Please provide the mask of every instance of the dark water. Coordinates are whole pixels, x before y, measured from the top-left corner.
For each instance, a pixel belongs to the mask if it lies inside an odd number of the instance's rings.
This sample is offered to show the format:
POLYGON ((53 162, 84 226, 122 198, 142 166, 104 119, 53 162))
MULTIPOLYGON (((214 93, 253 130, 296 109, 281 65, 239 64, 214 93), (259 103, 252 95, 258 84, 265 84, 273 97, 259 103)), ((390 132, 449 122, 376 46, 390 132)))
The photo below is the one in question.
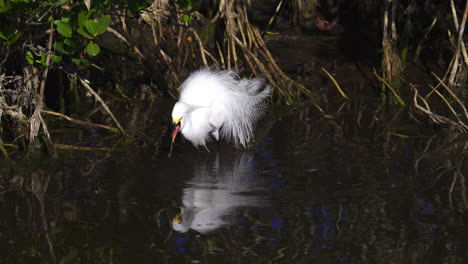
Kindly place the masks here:
POLYGON ((167 108, 148 115, 160 120, 149 129, 150 140, 143 140, 130 149, 117 139, 84 129, 57 132, 52 136, 57 143, 90 147, 117 147, 115 151, 98 150, 94 151, 60 150, 58 159, 45 159, 38 162, 2 162, 0 172, 0 263, 344 263, 466 263, 468 258, 467 199, 465 176, 467 169, 466 137, 456 132, 431 127, 425 123, 426 118, 410 111, 379 107, 360 69, 341 58, 322 50, 334 41, 327 38, 318 45, 310 38, 292 42, 286 39, 273 40, 268 44, 283 51, 274 54, 288 73, 297 75, 320 91, 324 111, 333 118, 323 118, 314 106, 272 108, 259 125, 255 144, 249 150, 237 150, 228 144, 210 145, 210 152, 196 150, 188 143, 177 142, 173 157, 168 158, 169 138, 163 127, 167 108), (321 66, 334 72, 352 100, 344 103, 332 83, 319 74, 321 66), (298 44, 308 47, 307 57, 293 52, 298 44))
MULTIPOLYGON (((466 214, 462 212, 463 196, 459 187, 454 189, 451 204, 443 182, 450 182, 453 171, 441 175, 446 178, 434 183, 443 171, 438 167, 450 160, 456 161, 459 156, 443 156, 438 151, 446 137, 435 137, 428 148, 428 136, 403 138, 398 136, 374 137, 379 133, 387 133, 377 128, 359 127, 320 118, 311 108, 287 112, 274 109, 262 123, 265 128, 254 146, 248 150, 236 150, 226 144, 210 146, 211 152, 195 150, 191 145, 177 143, 174 157, 166 158, 167 147, 162 147, 161 155, 151 154, 151 147, 113 153, 68 151, 59 160, 47 160, 35 165, 20 164, 3 166, 0 202, 0 263, 53 263, 53 256, 62 263, 466 263, 468 252, 466 214)), ((458 144, 456 138, 449 146, 458 144)))

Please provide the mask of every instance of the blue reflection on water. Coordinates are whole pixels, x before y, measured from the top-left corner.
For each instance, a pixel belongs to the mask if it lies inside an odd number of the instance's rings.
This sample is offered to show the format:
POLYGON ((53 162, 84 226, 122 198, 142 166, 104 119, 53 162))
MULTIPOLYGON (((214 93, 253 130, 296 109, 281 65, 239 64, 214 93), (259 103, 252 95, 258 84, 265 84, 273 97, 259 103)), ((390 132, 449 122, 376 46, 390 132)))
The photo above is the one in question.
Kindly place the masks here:
POLYGON ((272 223, 271 224, 272 228, 276 229, 280 229, 281 227, 282 219, 280 218, 273 218, 271 219, 272 223))

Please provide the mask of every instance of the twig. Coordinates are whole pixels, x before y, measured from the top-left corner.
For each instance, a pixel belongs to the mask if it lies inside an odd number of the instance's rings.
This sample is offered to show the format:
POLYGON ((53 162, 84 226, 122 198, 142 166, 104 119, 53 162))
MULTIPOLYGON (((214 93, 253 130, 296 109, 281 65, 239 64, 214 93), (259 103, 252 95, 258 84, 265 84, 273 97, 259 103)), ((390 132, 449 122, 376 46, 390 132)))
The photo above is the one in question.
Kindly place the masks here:
POLYGON ((208 68, 209 66, 206 59, 205 54, 205 49, 203 43, 198 35, 195 30, 192 30, 192 32, 195 37, 196 38, 199 45, 200 51, 204 65, 208 68))
POLYGON ((449 101, 439 92, 432 86, 430 86, 433 90, 434 88, 435 93, 443 100, 460 124, 463 124, 465 126, 454 109, 451 105, 449 101))
POLYGON ((450 0, 451 9, 453 17, 455 28, 458 31, 459 30, 458 17, 457 15, 455 6, 453 0, 450 0))
POLYGON ((205 54, 209 56, 213 61, 216 65, 219 65, 219 63, 212 54, 207 51, 204 47, 203 43, 197 32, 195 30, 191 30, 192 34, 193 33, 199 44, 202 55, 202 57, 206 67, 209 67, 207 63, 206 64, 206 59, 204 56, 205 54))
POLYGON ((49 31, 49 37, 47 50, 47 54, 45 63, 47 65, 43 73, 42 79, 40 85, 38 103, 30 120, 30 143, 29 147, 31 148, 32 144, 39 132, 41 125, 46 135, 48 140, 50 141, 50 135, 47 129, 47 127, 41 116, 41 111, 43 107, 44 101, 45 84, 47 79, 48 73, 50 66, 51 57, 52 53, 53 35, 54 31, 54 22, 52 19, 49 31))
MULTIPOLYGON (((450 0, 451 9, 453 17, 455 27, 456 31, 459 31, 458 17, 457 16, 455 5, 453 1, 454 0, 450 0)), ((461 47, 464 60, 466 65, 468 66, 468 54, 466 50, 466 48, 464 42, 462 42, 462 46, 461 47)))
POLYGON ((451 182, 450 188, 448 194, 449 205, 452 210, 453 208, 453 199, 452 201, 453 191, 458 178, 458 174, 456 170, 454 172, 454 175, 452 179, 452 184, 451 182))
POLYGON ((224 69, 226 68, 224 57, 218 41, 216 41, 216 43, 219 55, 221 60, 223 70, 224 69))
POLYGON ((100 124, 97 124, 81 120, 78 120, 60 113, 55 112, 46 110, 43 110, 40 112, 45 113, 51 115, 57 116, 65 119, 73 123, 75 123, 81 125, 92 127, 101 128, 114 132, 117 130, 118 132, 118 129, 104 125, 100 124))
POLYGON ((465 182, 465 178, 460 169, 460 167, 459 166, 456 170, 460 177, 461 192, 462 198, 464 205, 465 209, 468 209, 468 203, 466 193, 467 193, 466 188, 465 182))
POLYGON ((447 123, 455 127, 466 129, 456 122, 448 118, 438 115, 434 113, 428 109, 424 108, 418 104, 417 99, 418 98, 424 102, 427 106, 427 102, 424 99, 424 98, 420 96, 416 88, 411 84, 411 86, 415 92, 413 99, 414 104, 416 108, 427 114, 435 123, 447 123))
POLYGON ((133 47, 133 49, 137 54, 140 59, 144 60, 145 58, 142 52, 135 46, 131 45, 129 41, 121 34, 115 30, 110 27, 108 27, 107 30, 108 31, 113 34, 118 38, 120 39, 129 46, 132 47, 133 47))
POLYGON ((283 1, 284 0, 281 0, 277 6, 275 12, 271 18, 270 19, 267 25, 267 26, 264 31, 263 36, 267 31, 268 33, 268 31, 272 24, 274 20, 278 14, 281 9, 281 8, 283 1))
POLYGON ((455 58, 452 70, 449 79, 449 86, 453 86, 455 78, 457 73, 458 67, 458 62, 460 55, 460 51, 463 41, 463 36, 465 28, 466 21, 468 16, 468 0, 467 0, 465 6, 465 8, 462 20, 459 31, 457 45, 455 53, 455 58))
POLYGON ((119 122, 110 110, 109 108, 103 100, 90 86, 87 82, 81 79, 79 79, 83 86, 85 86, 89 93, 90 93, 95 97, 97 101, 99 101, 105 110, 110 116, 116 124, 118 128, 123 135, 127 135, 125 131, 119 122))
POLYGON ((60 144, 55 144, 56 147, 60 149, 67 150, 73 150, 90 151, 100 150, 107 151, 112 150, 111 148, 95 147, 88 147, 76 146, 60 144))
POLYGON ((426 31, 423 37, 419 42, 413 58, 413 61, 415 61, 417 57, 418 58, 420 53, 421 53, 422 46, 424 41, 425 41, 432 30, 437 22, 437 17, 434 17, 434 18, 431 24, 426 31))
POLYGON ((432 71, 432 74, 439 82, 449 93, 457 102, 462 108, 464 112, 466 118, 468 119, 468 112, 462 101, 459 98, 442 80, 434 73, 432 71))
POLYGON ((321 69, 322 69, 332 81, 344 99, 349 100, 349 98, 344 92, 341 88, 337 81, 335 79, 326 69, 322 67, 321 69))
POLYGON ((380 76, 379 76, 374 68, 373 74, 388 88, 390 89, 390 90, 397 100, 402 106, 406 106, 405 102, 403 100, 398 94, 392 86, 385 80, 380 76))

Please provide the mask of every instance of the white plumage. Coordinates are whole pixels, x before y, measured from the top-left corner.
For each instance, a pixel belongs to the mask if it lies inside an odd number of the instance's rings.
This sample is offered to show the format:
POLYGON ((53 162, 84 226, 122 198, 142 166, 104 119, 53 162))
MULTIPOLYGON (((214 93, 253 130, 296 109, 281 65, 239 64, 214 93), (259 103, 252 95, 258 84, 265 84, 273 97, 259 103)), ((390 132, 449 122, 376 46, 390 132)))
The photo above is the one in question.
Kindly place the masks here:
POLYGON ((179 101, 175 104, 172 114, 173 122, 175 126, 172 136, 173 142, 179 130, 194 146, 204 145, 209 141, 212 135, 217 140, 221 137, 238 145, 247 146, 253 137, 253 126, 264 111, 264 107, 260 105, 270 94, 270 88, 262 78, 246 79, 239 79, 237 72, 227 70, 218 72, 206 69, 202 69, 192 73, 182 84, 179 101))
POLYGON ((256 164, 252 154, 245 152, 234 157, 230 155, 223 157, 216 153, 196 161, 192 170, 193 174, 193 178, 185 182, 186 187, 183 191, 181 212, 173 219, 172 224, 173 229, 179 232, 186 232, 190 229, 203 233, 207 233, 215 230, 223 226, 232 224, 236 209, 241 208, 267 205, 267 200, 253 191, 261 190, 263 185, 259 180, 256 174, 256 164))

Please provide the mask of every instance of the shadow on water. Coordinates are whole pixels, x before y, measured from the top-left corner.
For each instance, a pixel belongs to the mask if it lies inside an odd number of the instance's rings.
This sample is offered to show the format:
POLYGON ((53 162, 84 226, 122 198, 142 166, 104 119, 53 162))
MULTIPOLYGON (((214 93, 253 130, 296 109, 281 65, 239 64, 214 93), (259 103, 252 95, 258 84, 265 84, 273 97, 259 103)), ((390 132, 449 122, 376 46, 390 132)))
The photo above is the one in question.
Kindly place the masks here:
MULTIPOLYGON (((462 263, 468 258, 467 201, 465 176, 467 169, 466 136, 447 130, 434 130, 427 126, 418 124, 403 110, 382 109, 367 97, 370 85, 362 80, 361 69, 340 61, 327 64, 325 58, 303 57, 300 65, 287 64, 288 60, 297 62, 290 51, 284 51, 287 58, 277 58, 288 69, 299 69, 304 81, 313 83, 323 94, 324 108, 334 119, 321 118, 316 109, 306 106, 295 109, 272 109, 260 124, 255 145, 247 151, 234 150, 229 144, 210 145, 211 152, 197 151, 188 143, 176 142, 173 157, 168 159, 169 137, 163 137, 160 149, 150 143, 131 149, 84 151, 61 151, 60 158, 29 163, 21 162, 0 164, 0 263, 336 263, 462 263), (352 100, 342 103, 332 83, 325 81, 307 61, 319 61, 323 67, 335 67, 337 79, 343 76, 352 100)), ((89 147, 105 147, 106 143, 91 130, 64 131, 62 141, 67 144, 79 142, 89 147)), ((138 122, 144 122, 137 113, 128 113, 136 128, 138 122)), ((161 118, 152 129, 163 135, 161 118)), ((285 44, 279 40, 271 46, 285 44)), ((147 109, 147 116, 152 116, 151 109, 147 109)), ((157 110, 160 115, 169 111, 157 110)))

